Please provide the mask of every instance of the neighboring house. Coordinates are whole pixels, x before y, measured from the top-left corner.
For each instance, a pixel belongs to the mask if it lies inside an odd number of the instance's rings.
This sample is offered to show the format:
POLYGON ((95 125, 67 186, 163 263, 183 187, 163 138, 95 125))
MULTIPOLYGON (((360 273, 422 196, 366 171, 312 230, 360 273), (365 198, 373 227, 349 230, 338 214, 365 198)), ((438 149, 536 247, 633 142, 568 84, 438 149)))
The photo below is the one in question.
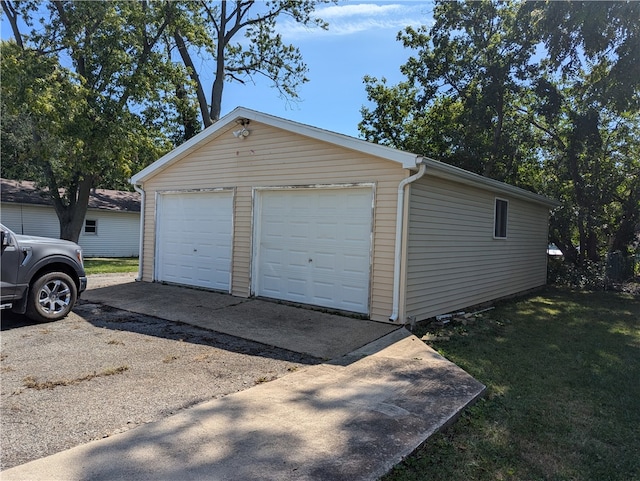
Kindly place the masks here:
MULTIPOLYGON (((78 243, 82 246, 85 257, 137 257, 139 253, 140 225, 140 194, 133 192, 98 189, 91 192, 87 213, 78 243)), ((0 218, 3 224, 17 233, 58 238, 60 234, 59 221, 51 202, 42 192, 37 190, 34 182, 0 179, 0 218)))
POLYGON ((140 280, 181 284, 220 290, 241 297, 258 296, 359 313, 375 320, 401 322, 420 320, 535 288, 546 283, 549 210, 558 204, 539 195, 426 158, 239 107, 208 128, 131 178, 143 191, 143 247, 140 280))

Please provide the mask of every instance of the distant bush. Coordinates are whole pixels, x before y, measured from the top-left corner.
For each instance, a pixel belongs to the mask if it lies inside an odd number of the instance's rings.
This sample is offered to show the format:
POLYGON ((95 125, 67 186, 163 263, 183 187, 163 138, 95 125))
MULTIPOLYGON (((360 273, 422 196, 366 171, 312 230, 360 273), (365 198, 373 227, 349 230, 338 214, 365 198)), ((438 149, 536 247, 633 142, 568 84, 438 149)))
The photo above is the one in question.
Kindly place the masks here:
POLYGON ((612 286, 606 274, 606 263, 602 262, 595 262, 587 261, 581 266, 566 262, 562 259, 553 258, 548 261, 548 272, 547 279, 549 284, 587 290, 607 290, 612 286))
POLYGON ((637 270, 640 264, 638 255, 624 256, 617 252, 608 254, 604 260, 598 262, 586 261, 580 266, 566 262, 561 258, 549 258, 547 280, 549 284, 580 289, 599 291, 605 290, 618 289, 621 285, 633 280, 637 274, 637 270))

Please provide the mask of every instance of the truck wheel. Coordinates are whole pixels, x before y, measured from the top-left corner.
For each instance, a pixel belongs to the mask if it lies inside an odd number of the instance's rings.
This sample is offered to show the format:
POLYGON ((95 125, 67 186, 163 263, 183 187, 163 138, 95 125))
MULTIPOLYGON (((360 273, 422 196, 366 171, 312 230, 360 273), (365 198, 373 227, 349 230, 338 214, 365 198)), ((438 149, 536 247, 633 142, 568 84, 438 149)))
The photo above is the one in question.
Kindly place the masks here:
POLYGON ((64 273, 60 272, 53 272, 44 275, 33 282, 29 293, 29 297, 27 307, 27 316, 33 320, 38 321, 56 321, 66 317, 75 304, 77 297, 77 287, 71 277, 64 273))

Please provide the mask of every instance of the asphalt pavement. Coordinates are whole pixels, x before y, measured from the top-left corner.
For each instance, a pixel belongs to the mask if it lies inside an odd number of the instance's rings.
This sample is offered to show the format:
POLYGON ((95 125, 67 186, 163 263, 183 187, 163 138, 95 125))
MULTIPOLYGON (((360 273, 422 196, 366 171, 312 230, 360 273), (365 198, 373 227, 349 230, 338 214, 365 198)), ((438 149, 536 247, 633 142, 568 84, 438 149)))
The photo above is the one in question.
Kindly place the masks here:
POLYGON ((389 324, 354 319, 256 300, 244 300, 230 296, 174 286, 131 282, 101 286, 97 282, 83 297, 88 300, 149 315, 185 322, 234 335, 236 328, 241 336, 261 336, 261 342, 309 354, 312 349, 328 360, 324 363, 305 367, 288 375, 229 396, 199 404, 167 418, 4 471, 2 480, 271 480, 376 480, 417 448, 431 435, 454 420, 464 408, 481 396, 485 387, 454 364, 443 358, 404 328, 389 324), (335 328, 345 332, 321 334, 335 328))

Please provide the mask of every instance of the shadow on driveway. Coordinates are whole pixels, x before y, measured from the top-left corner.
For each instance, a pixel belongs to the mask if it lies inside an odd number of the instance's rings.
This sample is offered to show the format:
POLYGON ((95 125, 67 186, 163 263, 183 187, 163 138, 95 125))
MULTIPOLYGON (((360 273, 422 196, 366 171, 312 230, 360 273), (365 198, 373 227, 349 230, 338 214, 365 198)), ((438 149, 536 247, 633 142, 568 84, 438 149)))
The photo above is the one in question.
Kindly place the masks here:
POLYGON ((484 386, 403 328, 386 324, 359 320, 253 299, 241 299, 226 295, 167 285, 131 282, 109 285, 96 285, 84 295, 85 308, 115 307, 132 312, 207 328, 213 337, 219 332, 334 361, 308 366, 267 383, 194 406, 162 420, 4 471, 3 480, 87 481, 141 479, 168 480, 327 480, 372 481, 379 478, 441 428, 451 422, 484 392, 484 386))
POLYGON ((347 366, 324 364, 313 366, 230 396, 200 404, 156 423, 150 423, 125 433, 78 447, 4 472, 2 477, 8 481, 28 479, 53 481, 154 480, 226 480, 233 481, 292 480, 374 481, 421 444, 432 434, 451 421, 483 392, 485 387, 456 366, 440 356, 402 328, 358 352, 364 356, 347 366))
POLYGON ((357 319, 256 299, 249 299, 198 289, 157 283, 135 282, 129 277, 123 277, 121 282, 113 281, 109 283, 89 282, 89 289, 82 294, 82 300, 136 313, 191 325, 327 360, 342 356, 398 329, 397 325, 357 319))

